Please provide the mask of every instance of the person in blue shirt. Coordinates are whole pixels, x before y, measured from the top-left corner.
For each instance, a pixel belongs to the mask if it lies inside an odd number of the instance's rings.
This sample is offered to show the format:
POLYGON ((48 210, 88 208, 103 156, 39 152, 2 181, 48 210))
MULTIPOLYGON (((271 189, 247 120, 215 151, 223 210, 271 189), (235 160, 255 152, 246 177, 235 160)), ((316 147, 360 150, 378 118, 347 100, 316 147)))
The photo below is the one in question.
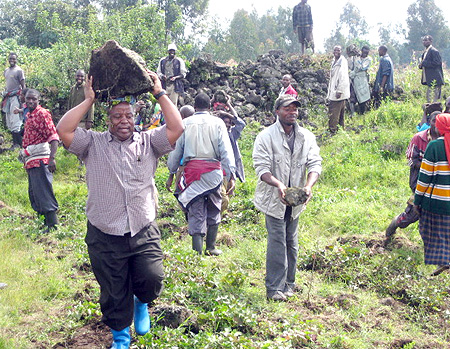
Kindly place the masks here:
POLYGON ((388 97, 391 97, 394 90, 394 68, 393 63, 387 52, 388 50, 386 46, 383 45, 379 47, 378 51, 380 58, 379 67, 377 72, 373 90, 373 95, 375 99, 374 105, 376 108, 380 105, 382 100, 384 100, 388 97))

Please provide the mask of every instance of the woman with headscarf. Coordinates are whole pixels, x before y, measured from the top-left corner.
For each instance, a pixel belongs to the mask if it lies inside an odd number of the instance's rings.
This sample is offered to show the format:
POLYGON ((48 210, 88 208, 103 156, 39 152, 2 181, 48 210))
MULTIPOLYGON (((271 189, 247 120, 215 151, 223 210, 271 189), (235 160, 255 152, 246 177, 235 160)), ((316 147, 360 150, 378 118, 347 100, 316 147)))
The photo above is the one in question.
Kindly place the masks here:
POLYGON ((437 275, 450 268, 450 168, 449 164, 450 154, 450 114, 443 113, 436 116, 436 127, 442 137, 430 142, 427 147, 422 162, 415 194, 415 198, 414 203, 415 207, 420 213, 419 229, 424 245, 425 264, 438 265, 437 269, 432 274, 433 276, 437 275))

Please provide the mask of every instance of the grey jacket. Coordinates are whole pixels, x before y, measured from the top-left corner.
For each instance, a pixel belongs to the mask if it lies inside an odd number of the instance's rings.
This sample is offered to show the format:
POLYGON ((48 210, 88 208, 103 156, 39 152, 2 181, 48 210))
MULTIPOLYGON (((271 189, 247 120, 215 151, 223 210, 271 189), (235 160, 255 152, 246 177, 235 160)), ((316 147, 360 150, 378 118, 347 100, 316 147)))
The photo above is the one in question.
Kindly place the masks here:
MULTIPOLYGON (((281 201, 278 195, 278 189, 268 184, 261 180, 261 176, 268 172, 287 186, 291 187, 295 186, 304 187, 308 172, 316 172, 320 174, 322 169, 321 164, 322 159, 319 153, 319 149, 314 134, 306 129, 301 127, 296 123, 294 127, 295 137, 294 149, 292 155, 288 145, 286 135, 278 119, 274 124, 262 131, 257 137, 254 144, 253 155, 253 163, 258 179, 255 194, 254 203, 257 209, 266 214, 278 219, 283 219, 286 207, 281 201)), ((304 208, 304 204, 292 208, 292 218, 296 219, 304 208)))

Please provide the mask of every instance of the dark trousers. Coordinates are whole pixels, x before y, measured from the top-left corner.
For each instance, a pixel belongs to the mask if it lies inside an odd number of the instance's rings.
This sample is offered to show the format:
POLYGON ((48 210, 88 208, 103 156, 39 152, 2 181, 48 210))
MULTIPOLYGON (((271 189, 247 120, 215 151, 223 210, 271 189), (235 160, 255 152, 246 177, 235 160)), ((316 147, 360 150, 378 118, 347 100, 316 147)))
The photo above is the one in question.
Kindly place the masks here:
POLYGON ((267 296, 271 297, 275 292, 279 291, 284 292, 287 286, 294 290, 298 248, 298 218, 291 220, 292 207, 287 205, 284 219, 278 219, 266 214, 265 218, 266 226, 268 233, 266 260, 266 276, 265 281, 267 296))
POLYGON ((27 169, 28 181, 29 185, 28 190, 30 202, 33 209, 39 214, 45 215, 46 213, 58 211, 58 204, 53 191, 52 183, 53 177, 52 173, 48 170, 48 166, 41 161, 39 167, 27 169))
POLYGON ((393 94, 393 91, 388 91, 384 90, 382 94, 378 91, 373 91, 373 95, 374 101, 373 105, 375 109, 379 108, 382 102, 389 98, 392 98, 393 94))
POLYGON ((342 101, 330 101, 329 104, 329 109, 328 113, 329 119, 329 129, 331 133, 333 133, 337 132, 337 127, 338 123, 343 129, 344 125, 345 100, 340 100, 342 101))
POLYGON ((221 186, 211 191, 208 195, 199 197, 193 200, 188 207, 188 231, 190 235, 200 235, 205 236, 207 231, 207 226, 218 224, 221 222, 221 204, 222 206, 221 186))
POLYGON ((129 233, 124 236, 115 236, 104 233, 88 222, 85 241, 88 247, 88 251, 93 271, 101 290, 100 303, 103 316, 102 321, 112 329, 119 331, 131 325, 133 320, 134 304, 134 294, 141 302, 146 303, 150 302, 157 298, 162 292, 164 275, 163 268, 163 255, 160 245, 160 233, 156 223, 152 222, 133 237, 129 233))

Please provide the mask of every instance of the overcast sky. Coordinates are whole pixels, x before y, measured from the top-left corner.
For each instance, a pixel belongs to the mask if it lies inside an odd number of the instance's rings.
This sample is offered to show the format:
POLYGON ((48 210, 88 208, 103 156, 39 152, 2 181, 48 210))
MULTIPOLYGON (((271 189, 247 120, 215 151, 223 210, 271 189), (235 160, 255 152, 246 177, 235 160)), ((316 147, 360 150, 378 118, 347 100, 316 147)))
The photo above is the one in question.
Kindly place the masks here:
MULTIPOLYGON (((329 37, 337 22, 342 11, 343 6, 348 2, 352 3, 358 8, 370 27, 370 32, 372 33, 369 37, 370 42, 374 44, 378 44, 378 23, 389 24, 387 23, 402 24, 405 29, 406 27, 407 7, 416 1, 412 0, 385 0, 369 1, 365 0, 361 1, 335 0, 309 0, 308 3, 311 6, 314 24, 314 37, 317 48, 322 51, 324 40, 329 37)), ((272 0, 209 0, 209 15, 216 16, 224 19, 231 20, 236 10, 243 9, 250 12, 255 8, 259 15, 263 15, 270 9, 276 10, 279 5, 292 8, 301 0, 285 0, 278 3, 272 0)), ((450 0, 435 0, 435 4, 446 14, 450 15, 450 0)), ((435 42, 435 46, 439 47, 439 43, 435 42)))

